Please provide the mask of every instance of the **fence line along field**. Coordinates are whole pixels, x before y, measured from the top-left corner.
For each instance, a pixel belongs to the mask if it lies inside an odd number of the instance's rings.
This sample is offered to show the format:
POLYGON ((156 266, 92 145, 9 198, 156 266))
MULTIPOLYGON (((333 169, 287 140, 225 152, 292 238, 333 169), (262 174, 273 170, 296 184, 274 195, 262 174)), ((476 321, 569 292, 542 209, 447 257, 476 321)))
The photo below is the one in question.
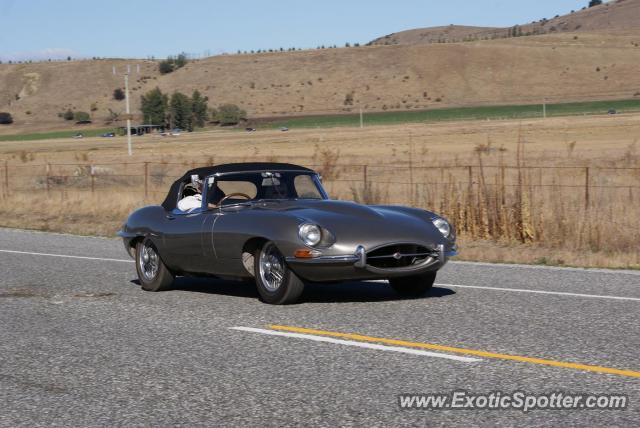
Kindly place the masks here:
POLYGON ((367 203, 407 204, 433 210, 447 216, 456 226, 462 242, 462 258, 478 260, 550 263, 584 266, 640 267, 637 243, 640 237, 640 154, 636 136, 640 136, 640 115, 630 115, 541 119, 517 121, 487 121, 350 128, 255 132, 219 131, 188 134, 173 138, 150 135, 135 139, 135 155, 127 157, 123 139, 54 140, 28 143, 0 142, 2 197, 0 201, 0 225, 112 236, 132 209, 163 200, 169 184, 191 166, 259 160, 294 162, 309 166, 322 173, 325 186, 333 197, 367 203))

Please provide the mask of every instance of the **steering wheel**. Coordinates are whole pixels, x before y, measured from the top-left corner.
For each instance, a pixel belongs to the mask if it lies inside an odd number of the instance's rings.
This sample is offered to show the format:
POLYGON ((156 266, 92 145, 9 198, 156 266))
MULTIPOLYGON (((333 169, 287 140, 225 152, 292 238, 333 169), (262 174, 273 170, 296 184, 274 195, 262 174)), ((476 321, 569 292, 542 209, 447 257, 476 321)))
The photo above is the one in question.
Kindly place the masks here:
POLYGON ((232 193, 225 196, 220 200, 216 206, 221 207, 225 201, 233 197, 241 197, 246 199, 249 200, 253 199, 253 198, 246 194, 242 193, 232 193))

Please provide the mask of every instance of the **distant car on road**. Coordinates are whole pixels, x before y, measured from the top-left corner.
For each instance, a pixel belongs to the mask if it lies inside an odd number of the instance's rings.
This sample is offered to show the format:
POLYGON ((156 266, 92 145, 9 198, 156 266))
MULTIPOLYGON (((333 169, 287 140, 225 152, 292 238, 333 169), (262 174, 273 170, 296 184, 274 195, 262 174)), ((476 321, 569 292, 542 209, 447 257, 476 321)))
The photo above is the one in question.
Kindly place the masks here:
POLYGON ((277 163, 239 163, 192 169, 173 184, 162 206, 147 206, 132 213, 117 235, 123 238, 125 249, 133 257, 142 288, 149 291, 169 289, 176 275, 205 275, 225 278, 254 279, 261 299, 270 304, 294 303, 303 291, 304 281, 329 282, 374 279, 388 279, 391 286, 401 295, 418 296, 427 292, 434 284, 436 273, 457 251, 453 227, 443 218, 427 210, 397 206, 369 206, 329 199, 316 172, 297 165, 277 163))
POLYGON ((279 129, 283 132, 285 132, 289 131, 289 128, 288 127, 282 127, 279 129))
POLYGON ((248 132, 255 132, 256 130, 256 128, 248 127, 244 129, 248 132))
POLYGON ((113 132, 107 132, 109 133, 105 133, 101 135, 101 137, 108 138, 110 138, 115 137, 115 133, 113 132))
POLYGON ((617 114, 617 113, 616 109, 612 109, 614 108, 610 109, 609 108, 608 113, 609 115, 613 115, 617 114))
POLYGON ((84 135, 82 133, 78 133, 74 135, 73 138, 78 139, 84 138, 84 135))

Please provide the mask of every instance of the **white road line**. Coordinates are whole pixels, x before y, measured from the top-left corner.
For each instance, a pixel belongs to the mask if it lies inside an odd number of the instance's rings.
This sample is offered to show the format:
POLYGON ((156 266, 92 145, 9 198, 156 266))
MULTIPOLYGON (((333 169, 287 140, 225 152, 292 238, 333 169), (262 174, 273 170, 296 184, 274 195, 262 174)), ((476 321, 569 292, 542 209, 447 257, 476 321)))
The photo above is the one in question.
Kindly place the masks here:
POLYGON ((1 253, 19 254, 30 255, 34 255, 52 257, 68 258, 77 259, 90 260, 107 261, 127 263, 133 263, 133 260, 106 258, 78 256, 46 253, 32 252, 21 251, 9 250, 0 249, 1 253))
POLYGON ((558 295, 576 297, 591 298, 615 300, 640 301, 640 298, 616 296, 597 295, 563 292, 559 292, 539 290, 534 290, 511 288, 506 288, 481 286, 450 284, 445 284, 437 283, 436 286, 460 288, 482 289, 487 290, 501 291, 518 292, 540 294, 558 295))
MULTIPOLYGON (((498 291, 520 292, 527 293, 539 294, 558 295, 576 297, 629 301, 640 301, 640 298, 616 296, 596 295, 576 293, 521 289, 515 288, 506 288, 482 286, 451 284, 443 284, 439 283, 435 286, 464 288, 477 289, 482 289, 498 291)), ((33 252, 0 249, 0 253, 31 255, 77 259, 86 260, 107 261, 125 263, 134 263, 134 260, 107 258, 93 257, 58 254, 33 252)), ((375 280, 369 282, 388 282, 385 280, 375 280)))
POLYGON ((477 358, 465 357, 408 348, 360 342, 306 334, 279 331, 264 329, 245 327, 230 327, 230 329, 276 336, 289 337, 336 344, 359 347, 369 349, 404 353, 453 360, 463 362, 477 362, 482 360, 477 358))

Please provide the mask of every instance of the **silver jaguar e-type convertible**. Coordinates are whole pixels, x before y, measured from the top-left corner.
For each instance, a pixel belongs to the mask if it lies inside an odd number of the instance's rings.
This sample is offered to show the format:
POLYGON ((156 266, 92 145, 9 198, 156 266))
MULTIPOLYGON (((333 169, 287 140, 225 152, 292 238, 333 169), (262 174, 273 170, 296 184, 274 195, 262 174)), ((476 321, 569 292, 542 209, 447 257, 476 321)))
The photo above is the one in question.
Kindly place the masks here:
POLYGON ((388 279, 391 286, 401 295, 416 296, 424 294, 432 287, 438 270, 456 253, 454 228, 443 218, 427 210, 398 206, 369 206, 329 199, 316 172, 300 166, 280 163, 239 163, 200 168, 189 171, 172 185, 162 205, 144 207, 131 214, 119 233, 129 254, 135 259, 138 276, 143 290, 160 291, 170 287, 176 275, 205 275, 223 278, 254 279, 260 296, 266 303, 283 304, 295 302, 302 293, 305 282, 329 282, 374 279, 388 279))

